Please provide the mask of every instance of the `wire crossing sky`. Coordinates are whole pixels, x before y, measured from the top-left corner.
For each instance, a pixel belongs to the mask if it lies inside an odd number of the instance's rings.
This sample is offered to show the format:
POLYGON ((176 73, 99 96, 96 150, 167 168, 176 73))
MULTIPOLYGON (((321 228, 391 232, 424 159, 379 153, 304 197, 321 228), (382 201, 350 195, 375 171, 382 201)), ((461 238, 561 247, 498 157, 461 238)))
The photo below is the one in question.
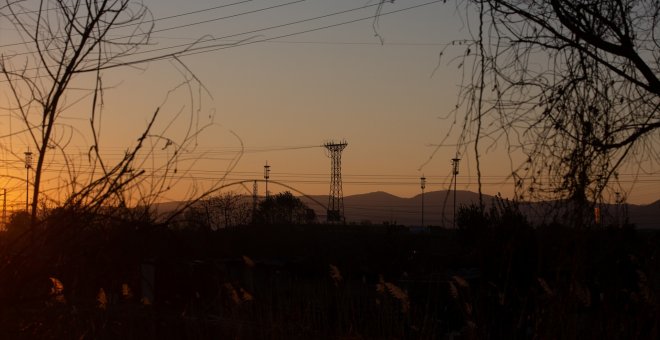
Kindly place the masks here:
MULTIPOLYGON (((379 1, 368 2, 307 0, 271 1, 258 0, 232 1, 142 1, 150 12, 142 26, 154 25, 149 43, 131 55, 105 66, 103 77, 104 86, 101 150, 111 159, 121 158, 127 145, 133 144, 150 115, 158 107, 166 118, 177 118, 191 108, 185 106, 192 96, 201 103, 194 111, 199 115, 196 126, 209 126, 196 140, 196 147, 183 156, 190 167, 181 175, 183 187, 192 179, 203 188, 205 181, 225 177, 227 181, 260 179, 266 161, 271 167, 271 178, 291 185, 308 194, 328 194, 331 164, 320 145, 331 140, 345 140, 349 143, 341 158, 345 195, 376 191, 384 191, 407 197, 420 194, 419 176, 428 178, 426 191, 448 190, 460 124, 451 113, 458 103, 459 84, 467 72, 457 59, 467 52, 462 42, 470 39, 469 25, 457 4, 431 0, 414 0, 389 2, 379 9, 379 1), (205 88, 199 93, 188 93, 176 87, 191 73, 205 88)), ((0 158, 6 163, 5 186, 22 198, 22 157, 28 143, 16 120, 2 112, 7 99, 5 82, 0 82, 0 135, 4 141, 0 158)), ((484 193, 510 195, 513 189, 510 170, 523 156, 509 153, 503 145, 485 143, 482 158, 484 193)), ((619 184, 631 203, 650 203, 659 199, 660 177, 656 163, 622 168, 619 184)), ((67 97, 67 110, 61 114, 70 127, 60 135, 86 129, 90 120, 83 104, 88 97, 67 97)), ((19 56, 30 51, 4 19, 0 19, 0 53, 4 56, 19 56)), ((465 154, 457 181, 460 190, 477 190, 473 160, 465 154)), ((140 33, 139 26, 125 25, 112 30, 112 40, 140 33)), ((70 145, 82 159, 90 140, 73 136, 70 145)), ((56 188, 56 175, 66 164, 63 160, 52 159, 49 167, 56 188)), ((157 127, 176 135, 188 127, 176 125, 157 127)), ((174 188, 166 198, 176 200, 179 196, 174 188)), ((167 157, 166 150, 153 157, 167 157)), ((89 78, 80 74, 81 82, 89 78)))

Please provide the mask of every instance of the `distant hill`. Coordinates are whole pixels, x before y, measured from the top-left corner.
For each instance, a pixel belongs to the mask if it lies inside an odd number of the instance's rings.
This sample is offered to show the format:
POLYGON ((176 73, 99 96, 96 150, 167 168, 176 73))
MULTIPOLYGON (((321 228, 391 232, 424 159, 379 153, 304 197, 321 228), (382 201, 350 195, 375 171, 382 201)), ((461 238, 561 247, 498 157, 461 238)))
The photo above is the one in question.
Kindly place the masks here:
MULTIPOLYGON (((421 214, 422 198, 421 194, 410 198, 403 198, 381 191, 370 193, 346 196, 344 198, 345 215, 347 222, 380 224, 384 223, 408 225, 421 225, 421 214)), ((444 217, 444 225, 451 226, 453 213, 453 191, 432 191, 424 194, 424 225, 443 225, 443 215, 444 217)), ((478 202, 479 197, 477 193, 466 191, 456 191, 456 207, 478 202)), ((302 200, 312 208, 314 208, 319 216, 326 216, 324 209, 303 196, 302 200)), ((329 196, 311 196, 318 201, 327 204, 329 196)), ((492 196, 484 195, 484 200, 488 205, 493 200, 492 196)))
MULTIPOLYGON (((412 226, 421 225, 422 216, 421 211, 422 199, 421 194, 410 198, 403 198, 381 191, 344 197, 345 215, 348 223, 368 223, 379 224, 385 222, 412 226)), ((626 213, 630 222, 643 229, 660 229, 660 200, 648 205, 637 205, 631 204, 619 206, 613 205, 605 205, 601 208, 604 221, 610 221, 623 220, 626 213)), ((451 227, 453 222, 453 191, 442 190, 429 192, 424 194, 424 225, 430 225, 451 227)), ((546 209, 551 209, 550 204, 546 203, 522 204, 520 209, 529 216, 530 220, 537 221, 548 215, 546 209)), ((477 193, 466 191, 456 191, 456 207, 478 203, 479 197, 477 193)), ((301 197, 303 201, 316 211, 321 218, 325 218, 326 213, 322 207, 307 198, 301 197)), ((317 201, 327 204, 329 196, 311 196, 317 201)), ((484 202, 489 208, 492 203, 494 196, 484 195, 484 202)))
MULTIPOLYGON (((346 220, 350 223, 365 223, 378 224, 385 223, 412 226, 420 226, 422 217, 421 211, 422 201, 422 194, 409 198, 403 198, 381 191, 376 192, 345 196, 344 203, 346 220)), ((603 205, 602 213, 604 221, 622 221, 626 213, 630 222, 642 229, 660 229, 660 200, 648 205, 637 205, 631 204, 618 206, 614 205, 603 205)), ((453 191, 442 190, 424 193, 424 225, 451 227, 453 222, 453 191)), ((539 221, 548 216, 547 209, 552 209, 549 203, 521 204, 521 210, 533 221, 539 221)), ((326 217, 325 207, 328 203, 328 195, 314 195, 307 197, 300 197, 310 208, 314 209, 320 221, 324 221, 326 217)), ((456 209, 463 205, 477 204, 479 199, 478 194, 470 191, 456 191, 456 209)), ((181 206, 183 202, 168 202, 156 205, 157 212, 163 213, 181 206)), ((484 202, 488 208, 492 205, 494 196, 484 195, 484 202)))
POLYGON ((629 218, 632 223, 636 224, 638 228, 660 229, 660 200, 655 202, 648 205, 627 205, 628 213, 629 218))

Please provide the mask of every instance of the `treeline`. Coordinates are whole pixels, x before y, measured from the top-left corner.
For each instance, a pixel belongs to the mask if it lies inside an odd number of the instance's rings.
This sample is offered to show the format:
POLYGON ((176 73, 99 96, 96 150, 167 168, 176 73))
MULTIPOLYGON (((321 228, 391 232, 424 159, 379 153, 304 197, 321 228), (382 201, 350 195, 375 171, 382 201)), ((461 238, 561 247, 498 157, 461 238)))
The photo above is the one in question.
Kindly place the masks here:
POLYGON ((173 223, 177 228, 214 230, 256 224, 279 225, 292 224, 298 225, 303 224, 313 224, 319 222, 314 210, 310 208, 297 197, 287 191, 272 196, 268 196, 255 201, 252 197, 229 192, 201 200, 184 211, 173 223))
MULTIPOLYGON (((344 226, 315 223, 248 223, 240 226, 210 228, 191 219, 165 224, 154 219, 147 209, 111 209, 89 213, 57 208, 44 215, 41 223, 19 233, 21 214, 12 215, 13 227, 1 234, 0 295, 0 331, 9 338, 76 339, 247 338, 440 338, 459 335, 465 338, 547 338, 652 339, 658 337, 660 270, 656 251, 660 248, 660 234, 628 228, 570 228, 560 224, 531 226, 513 205, 502 204, 484 211, 475 207, 461 208, 456 230, 434 229, 420 233, 392 225, 344 226)), ((274 222, 280 218, 306 222, 305 210, 285 209, 272 214, 274 222)), ((256 209, 270 209, 261 203, 256 209)))

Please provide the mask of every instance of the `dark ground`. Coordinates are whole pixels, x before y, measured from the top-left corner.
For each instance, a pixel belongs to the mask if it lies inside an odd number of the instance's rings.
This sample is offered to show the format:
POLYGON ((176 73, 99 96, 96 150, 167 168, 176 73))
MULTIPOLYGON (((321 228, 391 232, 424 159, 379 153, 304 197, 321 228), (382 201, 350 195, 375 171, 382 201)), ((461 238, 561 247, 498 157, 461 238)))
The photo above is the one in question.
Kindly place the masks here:
POLYGON ((308 226, 252 226, 220 231, 176 231, 157 226, 137 228, 126 226, 96 230, 48 230, 49 237, 32 241, 41 246, 16 248, 3 234, 4 264, 0 269, 1 310, 0 329, 1 338, 20 339, 324 339, 438 339, 456 337, 467 339, 655 339, 659 337, 660 233, 627 229, 574 230, 555 226, 535 229, 517 226, 476 231, 432 229, 421 234, 396 226, 308 226), (58 279, 63 289, 58 292, 50 278, 58 279))

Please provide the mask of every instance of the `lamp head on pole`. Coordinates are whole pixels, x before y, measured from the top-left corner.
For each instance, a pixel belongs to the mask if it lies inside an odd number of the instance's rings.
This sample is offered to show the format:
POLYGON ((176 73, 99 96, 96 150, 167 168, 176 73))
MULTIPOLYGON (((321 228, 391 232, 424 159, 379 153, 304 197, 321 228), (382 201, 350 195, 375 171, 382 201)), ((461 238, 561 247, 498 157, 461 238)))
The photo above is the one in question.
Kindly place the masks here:
POLYGON ((264 179, 269 179, 270 167, 266 161, 266 165, 264 165, 264 179))
POLYGON ((32 165, 32 152, 28 150, 29 151, 24 152, 25 158, 25 167, 26 169, 30 169, 32 165))
POLYGON ((459 173, 459 164, 460 158, 457 157, 452 159, 453 173, 454 175, 458 175, 459 173))
POLYGON ((426 179, 423 175, 420 179, 420 186, 422 190, 424 190, 426 186, 426 179))

